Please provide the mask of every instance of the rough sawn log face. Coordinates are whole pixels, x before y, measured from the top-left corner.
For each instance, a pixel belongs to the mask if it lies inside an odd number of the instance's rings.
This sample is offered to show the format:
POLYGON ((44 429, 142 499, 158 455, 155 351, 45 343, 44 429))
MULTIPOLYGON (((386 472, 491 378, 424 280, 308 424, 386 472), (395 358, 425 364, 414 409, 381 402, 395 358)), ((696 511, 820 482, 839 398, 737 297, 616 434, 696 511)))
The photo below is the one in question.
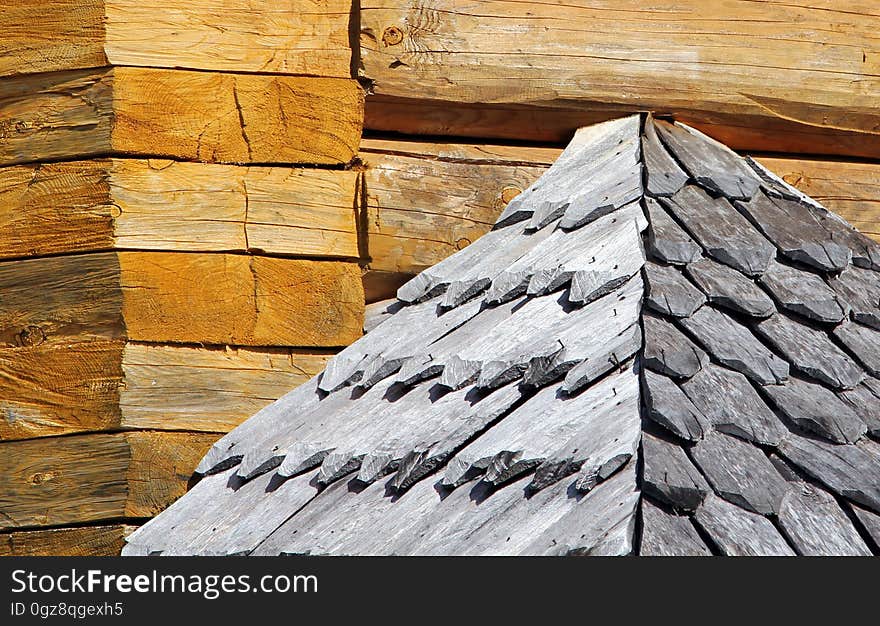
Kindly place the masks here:
POLYGON ((875 549, 880 511, 880 445, 873 438, 880 429, 877 338, 880 280, 862 240, 849 226, 765 170, 690 128, 631 117, 583 129, 546 175, 514 199, 487 235, 401 286, 397 300, 380 305, 367 335, 331 359, 323 373, 265 409, 217 442, 198 466, 203 479, 173 507, 128 537, 129 554, 548 554, 741 555, 866 554, 875 549))

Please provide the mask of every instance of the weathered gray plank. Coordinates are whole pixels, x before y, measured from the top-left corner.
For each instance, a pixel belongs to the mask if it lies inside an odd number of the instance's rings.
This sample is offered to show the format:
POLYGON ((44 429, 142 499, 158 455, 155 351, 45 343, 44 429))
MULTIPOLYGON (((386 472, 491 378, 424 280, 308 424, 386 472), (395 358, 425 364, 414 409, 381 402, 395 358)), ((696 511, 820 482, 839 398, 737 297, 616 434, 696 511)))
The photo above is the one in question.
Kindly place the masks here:
POLYGON ((825 282, 822 278, 815 274, 773 261, 759 280, 770 292, 782 308, 818 321, 838 323, 849 315, 849 308, 825 282))
POLYGON ((708 254, 719 261, 750 276, 760 275, 766 268, 769 262, 776 255, 776 248, 769 242, 724 198, 714 198, 695 185, 686 185, 672 198, 665 198, 660 200, 685 227, 697 242, 701 244, 708 254))
MULTIPOLYGON (((578 473, 575 486, 579 491, 588 491, 614 473, 635 455, 641 432, 639 383, 635 375, 629 383, 617 388, 617 395, 604 406, 598 406, 592 411, 582 416, 580 428, 568 439, 555 442, 554 449, 537 468, 528 488, 538 491, 572 474, 578 473)), ((591 389, 583 393, 590 394, 591 389)))
POLYGON ((847 502, 846 504, 860 522, 862 527, 873 542, 876 551, 880 544, 880 515, 854 504, 847 502))
POLYGON ((805 483, 793 484, 783 499, 779 514, 779 526, 799 555, 810 556, 871 556, 871 552, 860 536, 850 520, 832 496, 820 489, 805 483))
POLYGON ((383 322, 391 317, 402 308, 403 303, 395 298, 384 300, 366 305, 365 309, 364 330, 365 334, 373 330, 383 322))
POLYGON ((880 512, 880 464, 877 457, 868 452, 864 443, 854 444, 834 444, 799 436, 792 434, 782 441, 778 452, 792 463, 837 494, 864 506, 875 512, 880 512))
POLYGON ((788 378, 789 364, 778 357, 768 349, 752 334, 750 330, 723 313, 709 306, 704 306, 689 318, 681 320, 682 324, 718 362, 742 373, 759 384, 766 385, 780 384, 788 378))
MULTIPOLYGON (((640 235, 634 222, 629 222, 628 226, 596 252, 597 258, 579 267, 575 265, 569 269, 574 269, 571 279, 571 285, 568 295, 568 301, 573 304, 587 304, 609 293, 637 274, 645 262, 645 256, 640 235)), ((533 291, 531 282, 528 291, 533 291)))
POLYGON ((670 514, 653 504, 648 499, 642 499, 641 505, 642 527, 639 556, 711 556, 711 552, 700 537, 690 520, 688 516, 670 514))
POLYGON ((751 280, 738 271, 707 258, 703 258, 693 263, 688 264, 686 270, 688 275, 707 296, 710 301, 724 308, 753 317, 764 318, 775 312, 775 307, 771 298, 751 280))
POLYGON ((677 270, 673 266, 663 265, 648 261, 645 265, 645 279, 647 288, 646 303, 649 307, 661 313, 675 317, 688 317, 706 301, 705 295, 701 292, 677 270))
POLYGON ((786 481, 776 470, 765 454, 758 448, 733 436, 713 432, 706 434, 704 438, 694 446, 691 452, 694 461, 712 486, 715 492, 725 499, 745 509, 765 515, 777 515, 782 499, 788 489, 786 481))
POLYGON ((612 427, 606 420, 618 420, 622 428, 617 432, 628 441, 627 448, 634 450, 637 444, 639 417, 638 405, 639 387, 637 373, 631 368, 611 375, 576 396, 563 395, 559 384, 544 388, 459 452, 450 460, 442 481, 445 486, 454 487, 462 484, 476 474, 484 473, 483 480, 491 484, 501 484, 537 467, 558 450, 561 444, 574 438, 583 439, 583 431, 593 426, 599 434, 612 427))
POLYGON ((880 271, 880 244, 854 228, 840 216, 823 208, 815 208, 811 203, 806 208, 824 228, 831 233, 832 238, 840 244, 848 246, 852 252, 852 262, 856 267, 880 271))
POLYGON ((825 272, 841 271, 849 264, 852 254, 849 247, 836 242, 826 230, 801 203, 783 198, 772 198, 762 193, 758 193, 748 201, 736 201, 736 207, 743 211, 765 236, 778 247, 781 253, 788 258, 811 266, 825 272))
POLYGON ((700 439, 709 427, 706 419, 672 380, 664 376, 646 369, 642 371, 643 383, 643 394, 648 417, 675 435, 685 440, 694 441, 700 439))
POLYGON ((866 423, 868 433, 876 437, 880 436, 880 380, 869 377, 854 389, 841 392, 837 395, 866 423))
POLYGON ((692 262, 702 257, 702 249, 675 221, 657 201, 651 198, 645 198, 645 204, 649 219, 647 248, 651 256, 667 263, 679 265, 692 262))
POLYGON ((496 223, 496 228, 527 219, 537 212, 547 216, 557 214, 576 198, 585 174, 595 169, 600 171, 604 162, 627 155, 632 162, 637 162, 639 148, 640 116, 634 115, 579 129, 572 140, 550 168, 533 184, 509 202, 496 223))
POLYGON ((779 313, 757 324, 756 331, 775 347, 797 370, 810 377, 838 389, 851 389, 864 379, 865 375, 862 369, 845 353, 833 343, 826 333, 807 326, 798 322, 786 315, 779 313))
POLYGON ((695 511, 711 489, 705 479, 696 467, 692 464, 682 447, 648 433, 643 433, 642 440, 643 480, 642 487, 644 493, 670 506, 677 511, 695 511))
POLYGON ((880 272, 851 266, 838 276, 828 280, 833 290, 851 307, 851 318, 856 321, 880 330, 880 272))
MULTIPOLYGON (((605 330, 614 327, 610 324, 600 326, 597 330, 598 337, 595 342, 589 342, 593 349, 587 353, 581 353, 582 360, 568 371, 563 382, 562 389, 565 393, 573 394, 582 389, 607 372, 623 363, 635 354, 642 346, 642 332, 639 325, 635 324, 615 336, 608 338, 604 336, 605 330)), ((535 376, 530 376, 531 364, 523 378, 526 384, 539 382, 534 380, 535 376)), ((553 370, 552 366, 543 372, 538 372, 542 378, 549 378, 544 372, 553 370)))
POLYGON ((847 322, 836 327, 833 331, 836 338, 852 353, 871 375, 880 378, 880 331, 857 323, 847 322))
POLYGON ((749 199, 758 191, 760 181, 745 161, 730 149, 696 130, 680 123, 672 124, 656 119, 655 124, 661 138, 690 174, 699 184, 716 193, 722 194, 732 199, 749 199))
POLYGON ((692 402, 711 423, 714 429, 763 445, 776 446, 788 431, 780 420, 762 400, 750 383, 742 374, 711 364, 706 366, 692 378, 682 384, 681 388, 692 402))
POLYGON ((666 197, 671 196, 681 189, 688 180, 689 176, 681 168, 660 142, 653 122, 650 118, 645 122, 642 138, 642 156, 646 171, 646 189, 648 193, 656 197, 666 197))
POLYGON ((645 344, 643 356, 646 367, 659 373, 681 379, 689 378, 698 372, 708 361, 708 356, 669 321, 657 315, 645 313, 643 317, 645 344))
POLYGON ((866 433, 866 425, 853 410, 831 391, 821 385, 794 378, 782 385, 764 387, 765 391, 779 411, 799 427, 823 437, 839 443, 853 443, 866 433))
MULTIPOLYGON (((559 222, 560 227, 566 229, 576 229, 641 198, 643 194, 642 179, 642 165, 637 161, 633 163, 604 163, 605 170, 594 170, 600 173, 592 180, 581 182, 582 188, 578 195, 572 199, 559 222)), ((536 225, 533 215, 532 226, 536 225)))
POLYGON ((710 494, 696 513, 695 520, 710 537, 722 554, 728 556, 793 556, 796 554, 768 519, 760 515, 746 511, 716 496, 710 494))

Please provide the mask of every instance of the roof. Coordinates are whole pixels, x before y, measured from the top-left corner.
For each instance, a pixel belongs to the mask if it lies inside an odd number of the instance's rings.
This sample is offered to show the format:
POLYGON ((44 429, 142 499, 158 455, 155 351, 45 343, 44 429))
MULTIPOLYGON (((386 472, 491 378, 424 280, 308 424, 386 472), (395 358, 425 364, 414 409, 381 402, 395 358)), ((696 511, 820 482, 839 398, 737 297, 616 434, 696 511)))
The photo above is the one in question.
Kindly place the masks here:
POLYGON ((124 554, 494 554, 687 555, 872 554, 880 538, 880 246, 757 164, 683 124, 632 116, 581 129, 547 174, 508 204, 491 233, 403 285, 373 330, 332 359, 324 373, 273 403, 217 442, 197 468, 203 478, 180 500, 130 536, 124 554))

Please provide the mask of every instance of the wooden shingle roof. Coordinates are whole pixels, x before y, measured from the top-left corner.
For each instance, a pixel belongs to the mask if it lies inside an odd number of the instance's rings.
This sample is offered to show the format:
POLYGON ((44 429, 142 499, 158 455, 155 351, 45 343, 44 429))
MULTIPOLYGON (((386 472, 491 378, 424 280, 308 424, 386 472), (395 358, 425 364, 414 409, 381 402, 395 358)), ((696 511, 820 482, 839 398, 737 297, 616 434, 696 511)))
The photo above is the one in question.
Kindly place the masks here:
POLYGON ((551 170, 507 206, 491 233, 408 282, 367 335, 337 355, 321 375, 269 406, 217 442, 197 469, 204 477, 187 495, 129 537, 124 554, 595 554, 872 554, 880 537, 880 246, 772 174, 689 127, 633 116, 581 129, 551 170))

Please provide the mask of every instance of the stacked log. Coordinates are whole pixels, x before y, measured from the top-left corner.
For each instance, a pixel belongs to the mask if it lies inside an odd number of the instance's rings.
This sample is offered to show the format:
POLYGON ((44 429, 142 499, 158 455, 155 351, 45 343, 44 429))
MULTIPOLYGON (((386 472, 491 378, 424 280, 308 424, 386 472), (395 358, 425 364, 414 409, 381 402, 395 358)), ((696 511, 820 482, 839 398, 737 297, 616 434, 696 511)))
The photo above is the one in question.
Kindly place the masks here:
POLYGON ((126 533, 182 495, 197 461, 219 435, 323 369, 326 359, 362 333, 364 303, 357 229, 361 173, 353 168, 363 120, 363 90, 352 76, 349 37, 350 4, 340 0, 295 0, 283 9, 251 0, 232 0, 222 5, 204 0, 19 0, 0 10, 0 222, 0 544, 0 554, 116 554, 126 533))

